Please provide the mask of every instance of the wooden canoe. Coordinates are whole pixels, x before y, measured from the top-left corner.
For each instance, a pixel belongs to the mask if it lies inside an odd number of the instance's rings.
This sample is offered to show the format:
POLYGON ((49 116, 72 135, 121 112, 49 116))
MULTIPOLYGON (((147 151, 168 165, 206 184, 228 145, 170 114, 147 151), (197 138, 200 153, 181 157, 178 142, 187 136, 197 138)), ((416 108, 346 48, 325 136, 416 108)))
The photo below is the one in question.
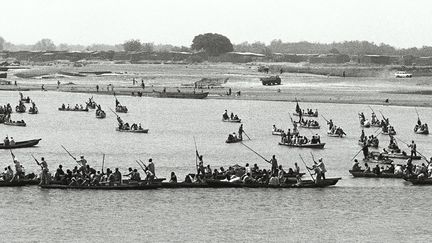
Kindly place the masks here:
POLYGON ((327 178, 329 179, 321 180, 318 184, 311 180, 302 180, 301 184, 293 183, 288 183, 277 185, 273 185, 258 183, 245 183, 238 181, 234 183, 226 181, 215 180, 211 179, 206 181, 209 187, 220 188, 318 188, 331 186, 336 184, 341 178, 327 178))
POLYGON ((224 142, 229 143, 237 143, 242 141, 242 139, 238 138, 234 138, 231 140, 228 139, 224 142))
MULTIPOLYGON (((398 153, 383 153, 381 154, 385 157, 396 159, 408 159, 412 157, 408 154, 398 153)), ((413 155, 412 160, 420 160, 422 159, 421 156, 414 156, 413 155)))
MULTIPOLYGON (((302 114, 302 117, 318 117, 318 113, 314 113, 312 114, 302 114)), ((294 117, 295 116, 300 116, 300 114, 298 113, 292 113, 294 117)))
POLYGON ((39 181, 37 180, 21 180, 17 181, 11 181, 13 182, 7 181, 0 181, 0 187, 18 187, 30 185, 35 185, 39 183, 39 181))
POLYGON ((290 147, 307 148, 319 149, 323 149, 325 145, 325 143, 311 144, 312 143, 303 144, 299 145, 301 144, 292 144, 279 142, 278 144, 281 145, 290 147))
POLYGON ((241 119, 222 119, 223 122, 240 123, 241 123, 241 119))
POLYGON ((120 106, 116 106, 115 111, 119 113, 127 113, 128 111, 127 107, 126 106, 122 106, 118 105, 120 106))
POLYGON ((26 125, 26 123, 13 121, 14 122, 6 121, 4 123, 5 125, 14 126, 18 126, 25 127, 26 125))
POLYGON ((366 173, 362 170, 358 171, 350 170, 349 171, 353 176, 354 177, 374 178, 403 178, 403 175, 397 175, 393 173, 389 173, 383 172, 379 174, 376 174, 372 172, 366 173))
POLYGON ((156 189, 160 187, 160 184, 131 184, 109 185, 94 185, 90 186, 86 185, 82 185, 78 186, 74 185, 52 184, 49 184, 47 185, 40 185, 41 188, 48 189, 68 189, 89 190, 143 190, 156 189))
POLYGON ((154 91, 157 97, 162 98, 174 98, 193 99, 203 99, 207 97, 209 93, 210 92, 201 92, 203 93, 195 92, 196 93, 190 92, 164 92, 154 91))
POLYGON ((309 129, 320 129, 320 125, 316 126, 311 126, 305 125, 300 123, 299 126, 299 127, 309 129))
POLYGON ((89 110, 88 108, 82 109, 73 109, 75 108, 69 109, 67 108, 63 109, 64 108, 58 108, 59 111, 68 111, 83 112, 88 112, 89 110))
POLYGON ((132 130, 128 129, 130 130, 119 129, 117 126, 116 131, 122 132, 137 133, 148 133, 149 129, 144 129, 132 130))
POLYGON ((410 182, 414 185, 432 185, 432 178, 424 178, 420 179, 416 178, 403 178, 407 181, 410 182))
POLYGON ((15 144, 13 145, 4 146, 4 143, 0 143, 0 149, 12 149, 21 148, 32 147, 38 144, 41 139, 32 139, 34 140, 30 140, 15 142, 15 144))

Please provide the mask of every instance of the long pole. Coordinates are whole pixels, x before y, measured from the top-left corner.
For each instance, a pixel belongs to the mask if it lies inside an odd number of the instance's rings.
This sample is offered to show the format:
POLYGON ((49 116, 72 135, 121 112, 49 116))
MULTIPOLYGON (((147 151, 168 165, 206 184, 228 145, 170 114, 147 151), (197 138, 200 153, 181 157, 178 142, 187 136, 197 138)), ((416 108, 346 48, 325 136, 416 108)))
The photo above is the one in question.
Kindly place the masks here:
POLYGON ((195 156, 196 162, 196 166, 197 174, 199 170, 198 169, 198 154, 200 153, 198 153, 196 141, 195 136, 193 136, 195 148, 195 153, 196 151, 195 156))
POLYGON ((76 162, 79 164, 76 158, 62 145, 60 146, 68 153, 70 157, 72 157, 75 161, 76 162))
POLYGON ((418 120, 420 120, 419 114, 417 108, 415 106, 415 110, 418 117, 418 120))
POLYGON ((33 155, 32 153, 31 155, 37 164, 38 165, 42 167, 42 166, 39 162, 33 155))
POLYGON ((321 113, 322 118, 328 123, 329 122, 321 113))
POLYGON ((110 110, 118 117, 119 117, 119 115, 109 107, 110 110))
POLYGON ((105 154, 103 154, 102 166, 101 171, 103 175, 104 167, 105 154))
MULTIPOLYGON (((428 164, 432 162, 428 161, 426 156, 425 156, 416 149, 416 151, 428 164)), ((395 138, 397 139, 408 146, 411 146, 409 144, 400 139, 396 137, 395 138)))
POLYGON ((270 163, 270 161, 265 158, 257 152, 248 146, 241 142, 240 143, 251 151, 253 152, 261 158, 268 163, 270 163))
POLYGON ((305 162, 300 154, 299 155, 306 168, 309 173, 310 176, 314 182, 315 184, 315 180, 312 175, 310 171, 305 162))
POLYGON ((146 173, 146 172, 143 166, 136 160, 136 163, 140 166, 144 173, 146 173))
POLYGON ((249 136, 244 132, 246 131, 243 131, 243 132, 249 140, 251 140, 249 136))

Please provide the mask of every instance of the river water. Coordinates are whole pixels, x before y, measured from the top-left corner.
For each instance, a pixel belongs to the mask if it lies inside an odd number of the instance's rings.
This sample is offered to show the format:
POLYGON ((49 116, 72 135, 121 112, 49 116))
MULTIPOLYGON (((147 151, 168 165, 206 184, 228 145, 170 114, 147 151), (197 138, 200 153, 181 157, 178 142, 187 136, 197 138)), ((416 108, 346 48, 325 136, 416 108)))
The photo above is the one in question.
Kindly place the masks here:
MULTIPOLYGON (((30 156, 45 157, 52 172, 60 163, 68 169, 76 164, 59 145, 64 145, 75 156, 85 155, 90 164, 98 170, 102 164, 102 153, 106 154, 105 166, 126 171, 128 167, 137 167, 135 160, 153 158, 158 177, 168 177, 173 170, 181 181, 188 172, 193 172, 195 164, 195 136, 199 152, 204 155, 204 161, 214 168, 236 164, 257 163, 261 168, 270 166, 240 144, 224 144, 228 133, 237 131, 239 125, 221 122, 221 114, 226 109, 239 115, 243 120, 245 132, 253 139, 244 143, 269 159, 274 153, 286 170, 296 162, 304 169, 299 154, 311 165, 311 150, 316 158, 323 157, 328 170, 327 177, 342 177, 335 187, 320 189, 162 189, 150 191, 94 191, 46 190, 33 186, 18 188, 0 188, 0 233, 2 239, 16 241, 66 241, 70 242, 141 241, 163 242, 234 241, 246 242, 259 239, 274 241, 425 241, 432 233, 428 226, 430 215, 429 211, 432 187, 417 187, 397 179, 372 179, 352 178, 349 173, 352 157, 361 149, 356 143, 361 131, 356 113, 363 111, 370 117, 370 109, 363 105, 323 104, 301 104, 303 108, 312 107, 344 128, 348 136, 342 139, 326 137, 325 121, 320 117, 321 129, 317 131, 327 144, 324 150, 296 149, 278 145, 279 137, 270 135, 273 124, 285 129, 290 126, 289 115, 295 108, 295 103, 204 99, 200 100, 162 99, 142 97, 118 97, 121 103, 127 106, 130 112, 120 116, 127 122, 141 122, 143 127, 151 129, 148 134, 129 134, 115 132, 116 118, 108 109, 114 107, 114 97, 94 95, 95 100, 107 113, 107 119, 97 120, 94 113, 61 112, 56 109, 63 104, 83 104, 89 97, 88 93, 24 92, 35 101, 41 113, 37 115, 12 113, 13 120, 23 119, 28 123, 26 128, 0 125, 0 135, 13 136, 16 141, 42 137, 38 147, 13 150, 28 172, 37 172, 38 168, 30 156)), ((432 156, 431 137, 414 134, 412 130, 418 118, 413 107, 374 106, 375 112, 382 111, 395 127, 401 140, 408 142, 415 140, 421 153, 432 156)), ((18 102, 18 92, 0 92, 0 104, 11 103, 14 107, 18 102)), ((9 151, 1 151, 0 160, 2 167, 12 164, 9 151)), ((431 108, 420 108, 419 112, 424 122, 432 121, 431 108)), ((380 135, 380 147, 388 146, 388 137, 380 135)), ((312 131, 301 130, 302 135, 312 136, 312 131)), ((375 128, 366 129, 366 134, 374 134, 375 128)))

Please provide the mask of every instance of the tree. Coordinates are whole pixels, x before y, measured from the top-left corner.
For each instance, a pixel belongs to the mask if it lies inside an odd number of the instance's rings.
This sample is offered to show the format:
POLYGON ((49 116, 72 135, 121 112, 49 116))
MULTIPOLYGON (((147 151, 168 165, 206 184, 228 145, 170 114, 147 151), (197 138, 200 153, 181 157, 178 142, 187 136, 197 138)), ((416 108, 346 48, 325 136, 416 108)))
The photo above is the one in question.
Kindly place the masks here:
POLYGON ((153 52, 154 50, 154 44, 152 43, 143 43, 141 49, 142 51, 147 52, 153 52))
POLYGON ((3 39, 0 35, 0 51, 3 50, 5 41, 4 38, 3 39))
POLYGON ((33 47, 34 50, 43 51, 52 51, 56 49, 56 46, 52 40, 50 39, 44 38, 46 39, 42 39, 36 43, 33 47))
POLYGON ((329 52, 329 53, 337 55, 340 54, 339 50, 335 48, 332 48, 329 52))
POLYGON ((123 47, 126 52, 135 51, 141 51, 142 49, 142 45, 140 41, 138 40, 130 39, 132 40, 125 41, 123 45, 123 47))
POLYGON ((214 33, 205 33, 207 34, 202 34, 194 37, 193 41, 192 42, 191 49, 198 50, 204 50, 208 55, 213 56, 219 56, 219 55, 224 53, 233 51, 233 46, 230 40, 226 37, 222 35, 214 33))

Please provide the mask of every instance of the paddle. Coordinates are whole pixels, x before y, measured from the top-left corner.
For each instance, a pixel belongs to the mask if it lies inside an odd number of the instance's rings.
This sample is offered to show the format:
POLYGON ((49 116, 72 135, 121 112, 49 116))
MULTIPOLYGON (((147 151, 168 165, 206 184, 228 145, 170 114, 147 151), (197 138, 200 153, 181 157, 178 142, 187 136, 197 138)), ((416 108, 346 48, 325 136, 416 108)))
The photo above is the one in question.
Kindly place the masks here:
POLYGON ((268 163, 272 163, 270 161, 265 158, 257 152, 248 146, 241 142, 240 143, 253 152, 261 158, 268 163))
POLYGON ((314 158, 314 156, 312 152, 310 152, 312 159, 314 162, 315 164, 316 162, 314 158))
POLYGON ((309 174, 312 179, 315 184, 316 182, 314 178, 313 178, 312 174, 306 164, 301 155, 299 154, 300 157, 306 168, 309 173, 309 174))

